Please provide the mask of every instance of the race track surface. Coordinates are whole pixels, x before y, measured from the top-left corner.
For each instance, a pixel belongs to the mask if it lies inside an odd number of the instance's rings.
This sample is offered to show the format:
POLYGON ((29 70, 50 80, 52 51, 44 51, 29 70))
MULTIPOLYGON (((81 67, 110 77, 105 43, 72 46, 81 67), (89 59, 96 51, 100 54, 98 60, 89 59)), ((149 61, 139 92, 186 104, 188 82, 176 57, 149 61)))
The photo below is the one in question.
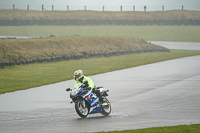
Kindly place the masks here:
POLYGON ((70 104, 69 93, 64 91, 67 87, 73 88, 74 80, 71 80, 63 82, 10 93, 0 95, 0 132, 5 133, 19 133, 23 132, 28 133, 46 133, 81 132, 111 131, 116 130, 137 129, 142 128, 191 124, 200 123, 200 56, 193 56, 184 58, 171 60, 152 64, 126 69, 93 76, 90 76, 97 86, 103 86, 110 90, 108 99, 110 100, 112 107, 112 111, 109 117, 104 117, 100 114, 96 114, 90 115, 85 119, 80 118, 76 113, 74 108, 74 104, 70 104))

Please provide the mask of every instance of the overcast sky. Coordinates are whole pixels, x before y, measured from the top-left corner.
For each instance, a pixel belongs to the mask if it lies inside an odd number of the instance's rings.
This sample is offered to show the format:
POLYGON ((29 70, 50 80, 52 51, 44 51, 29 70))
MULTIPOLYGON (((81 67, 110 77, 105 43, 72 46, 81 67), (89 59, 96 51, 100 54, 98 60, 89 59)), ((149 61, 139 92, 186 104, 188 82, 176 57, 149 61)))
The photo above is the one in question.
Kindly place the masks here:
POLYGON ((87 10, 102 10, 102 7, 105 6, 105 10, 119 10, 121 5, 123 6, 123 10, 133 10, 133 6, 135 6, 135 11, 143 10, 144 5, 148 6, 147 7, 147 11, 158 10, 162 10, 162 6, 165 6, 165 10, 168 10, 181 9, 182 5, 184 6, 184 9, 189 10, 200 10, 200 0, 0 0, 0 9, 12 9, 12 5, 15 4, 15 8, 20 9, 26 9, 28 4, 30 6, 30 10, 39 10, 41 9, 41 5, 44 5, 45 9, 50 10, 52 9, 52 5, 54 5, 54 9, 57 10, 66 10, 67 5, 69 5, 69 9, 72 10, 83 10, 85 5, 87 8, 87 10))

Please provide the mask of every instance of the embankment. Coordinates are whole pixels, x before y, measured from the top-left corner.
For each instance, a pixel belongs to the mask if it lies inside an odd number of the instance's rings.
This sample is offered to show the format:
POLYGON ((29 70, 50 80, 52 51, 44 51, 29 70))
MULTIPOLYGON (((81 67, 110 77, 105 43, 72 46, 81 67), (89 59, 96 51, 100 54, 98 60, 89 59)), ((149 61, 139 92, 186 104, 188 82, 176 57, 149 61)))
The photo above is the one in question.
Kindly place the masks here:
POLYGON ((141 39, 134 38, 128 37, 91 37, 75 36, 70 37, 55 37, 51 38, 31 39, 8 40, 4 40, 0 41, 0 58, 1 66, 7 66, 14 65, 27 64, 49 62, 54 62, 66 60, 76 60, 84 58, 97 57, 103 57, 114 56, 118 55, 134 53, 149 52, 169 52, 171 51, 163 47, 151 44, 141 39))
POLYGON ((200 12, 198 11, 177 10, 167 11, 142 12, 138 11, 111 12, 109 11, 102 12, 96 11, 39 11, 11 10, 0 10, 0 26, 13 26, 36 25, 113 25, 111 24, 118 25, 200 25, 200 12))

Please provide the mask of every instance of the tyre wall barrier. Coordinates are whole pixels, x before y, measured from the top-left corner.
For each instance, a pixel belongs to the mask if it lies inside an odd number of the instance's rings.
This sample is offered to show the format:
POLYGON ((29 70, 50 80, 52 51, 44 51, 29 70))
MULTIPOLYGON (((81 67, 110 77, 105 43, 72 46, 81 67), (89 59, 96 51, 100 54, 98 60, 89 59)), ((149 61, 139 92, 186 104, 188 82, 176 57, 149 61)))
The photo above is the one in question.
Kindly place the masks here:
POLYGON ((200 19, 194 19, 196 20, 190 19, 184 19, 178 20, 174 19, 168 20, 87 20, 75 19, 73 20, 0 20, 0 26, 19 26, 36 25, 114 25, 112 24, 119 25, 156 25, 200 25, 200 19))
POLYGON ((57 62, 73 60, 78 60, 92 58, 108 57, 112 56, 116 56, 129 54, 134 53, 151 52, 170 52, 170 50, 168 49, 144 49, 142 50, 134 50, 118 51, 112 51, 103 53, 99 52, 92 53, 82 52, 81 54, 71 55, 58 56, 52 57, 47 57, 35 59, 21 60, 14 62, 9 61, 5 62, 0 62, 0 68, 4 68, 8 66, 17 65, 27 65, 37 63, 46 63, 57 62))

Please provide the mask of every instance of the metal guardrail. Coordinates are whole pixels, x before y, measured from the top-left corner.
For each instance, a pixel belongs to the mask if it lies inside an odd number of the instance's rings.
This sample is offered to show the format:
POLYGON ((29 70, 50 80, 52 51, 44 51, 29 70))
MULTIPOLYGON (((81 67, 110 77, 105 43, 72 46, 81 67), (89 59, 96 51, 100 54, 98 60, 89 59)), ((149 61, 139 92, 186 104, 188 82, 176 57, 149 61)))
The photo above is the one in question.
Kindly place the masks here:
POLYGON ((11 36, 0 36, 0 40, 4 40, 15 39, 30 39, 34 37, 25 37, 11 36))
POLYGON ((1 37, 0 35, 0 40, 4 40, 13 39, 18 39, 15 37, 1 37))
POLYGON ((108 19, 102 20, 97 20, 89 19, 85 20, 77 19, 71 20, 67 19, 59 20, 61 19, 49 20, 44 20, 44 19, 42 20, 5 20, 0 20, 0 26, 18 26, 35 25, 72 25, 107 25, 107 24, 111 25, 115 24, 114 25, 151 25, 200 25, 200 19, 193 19, 195 20, 189 19, 181 19, 179 20, 175 19, 157 20, 106 20, 108 19))

